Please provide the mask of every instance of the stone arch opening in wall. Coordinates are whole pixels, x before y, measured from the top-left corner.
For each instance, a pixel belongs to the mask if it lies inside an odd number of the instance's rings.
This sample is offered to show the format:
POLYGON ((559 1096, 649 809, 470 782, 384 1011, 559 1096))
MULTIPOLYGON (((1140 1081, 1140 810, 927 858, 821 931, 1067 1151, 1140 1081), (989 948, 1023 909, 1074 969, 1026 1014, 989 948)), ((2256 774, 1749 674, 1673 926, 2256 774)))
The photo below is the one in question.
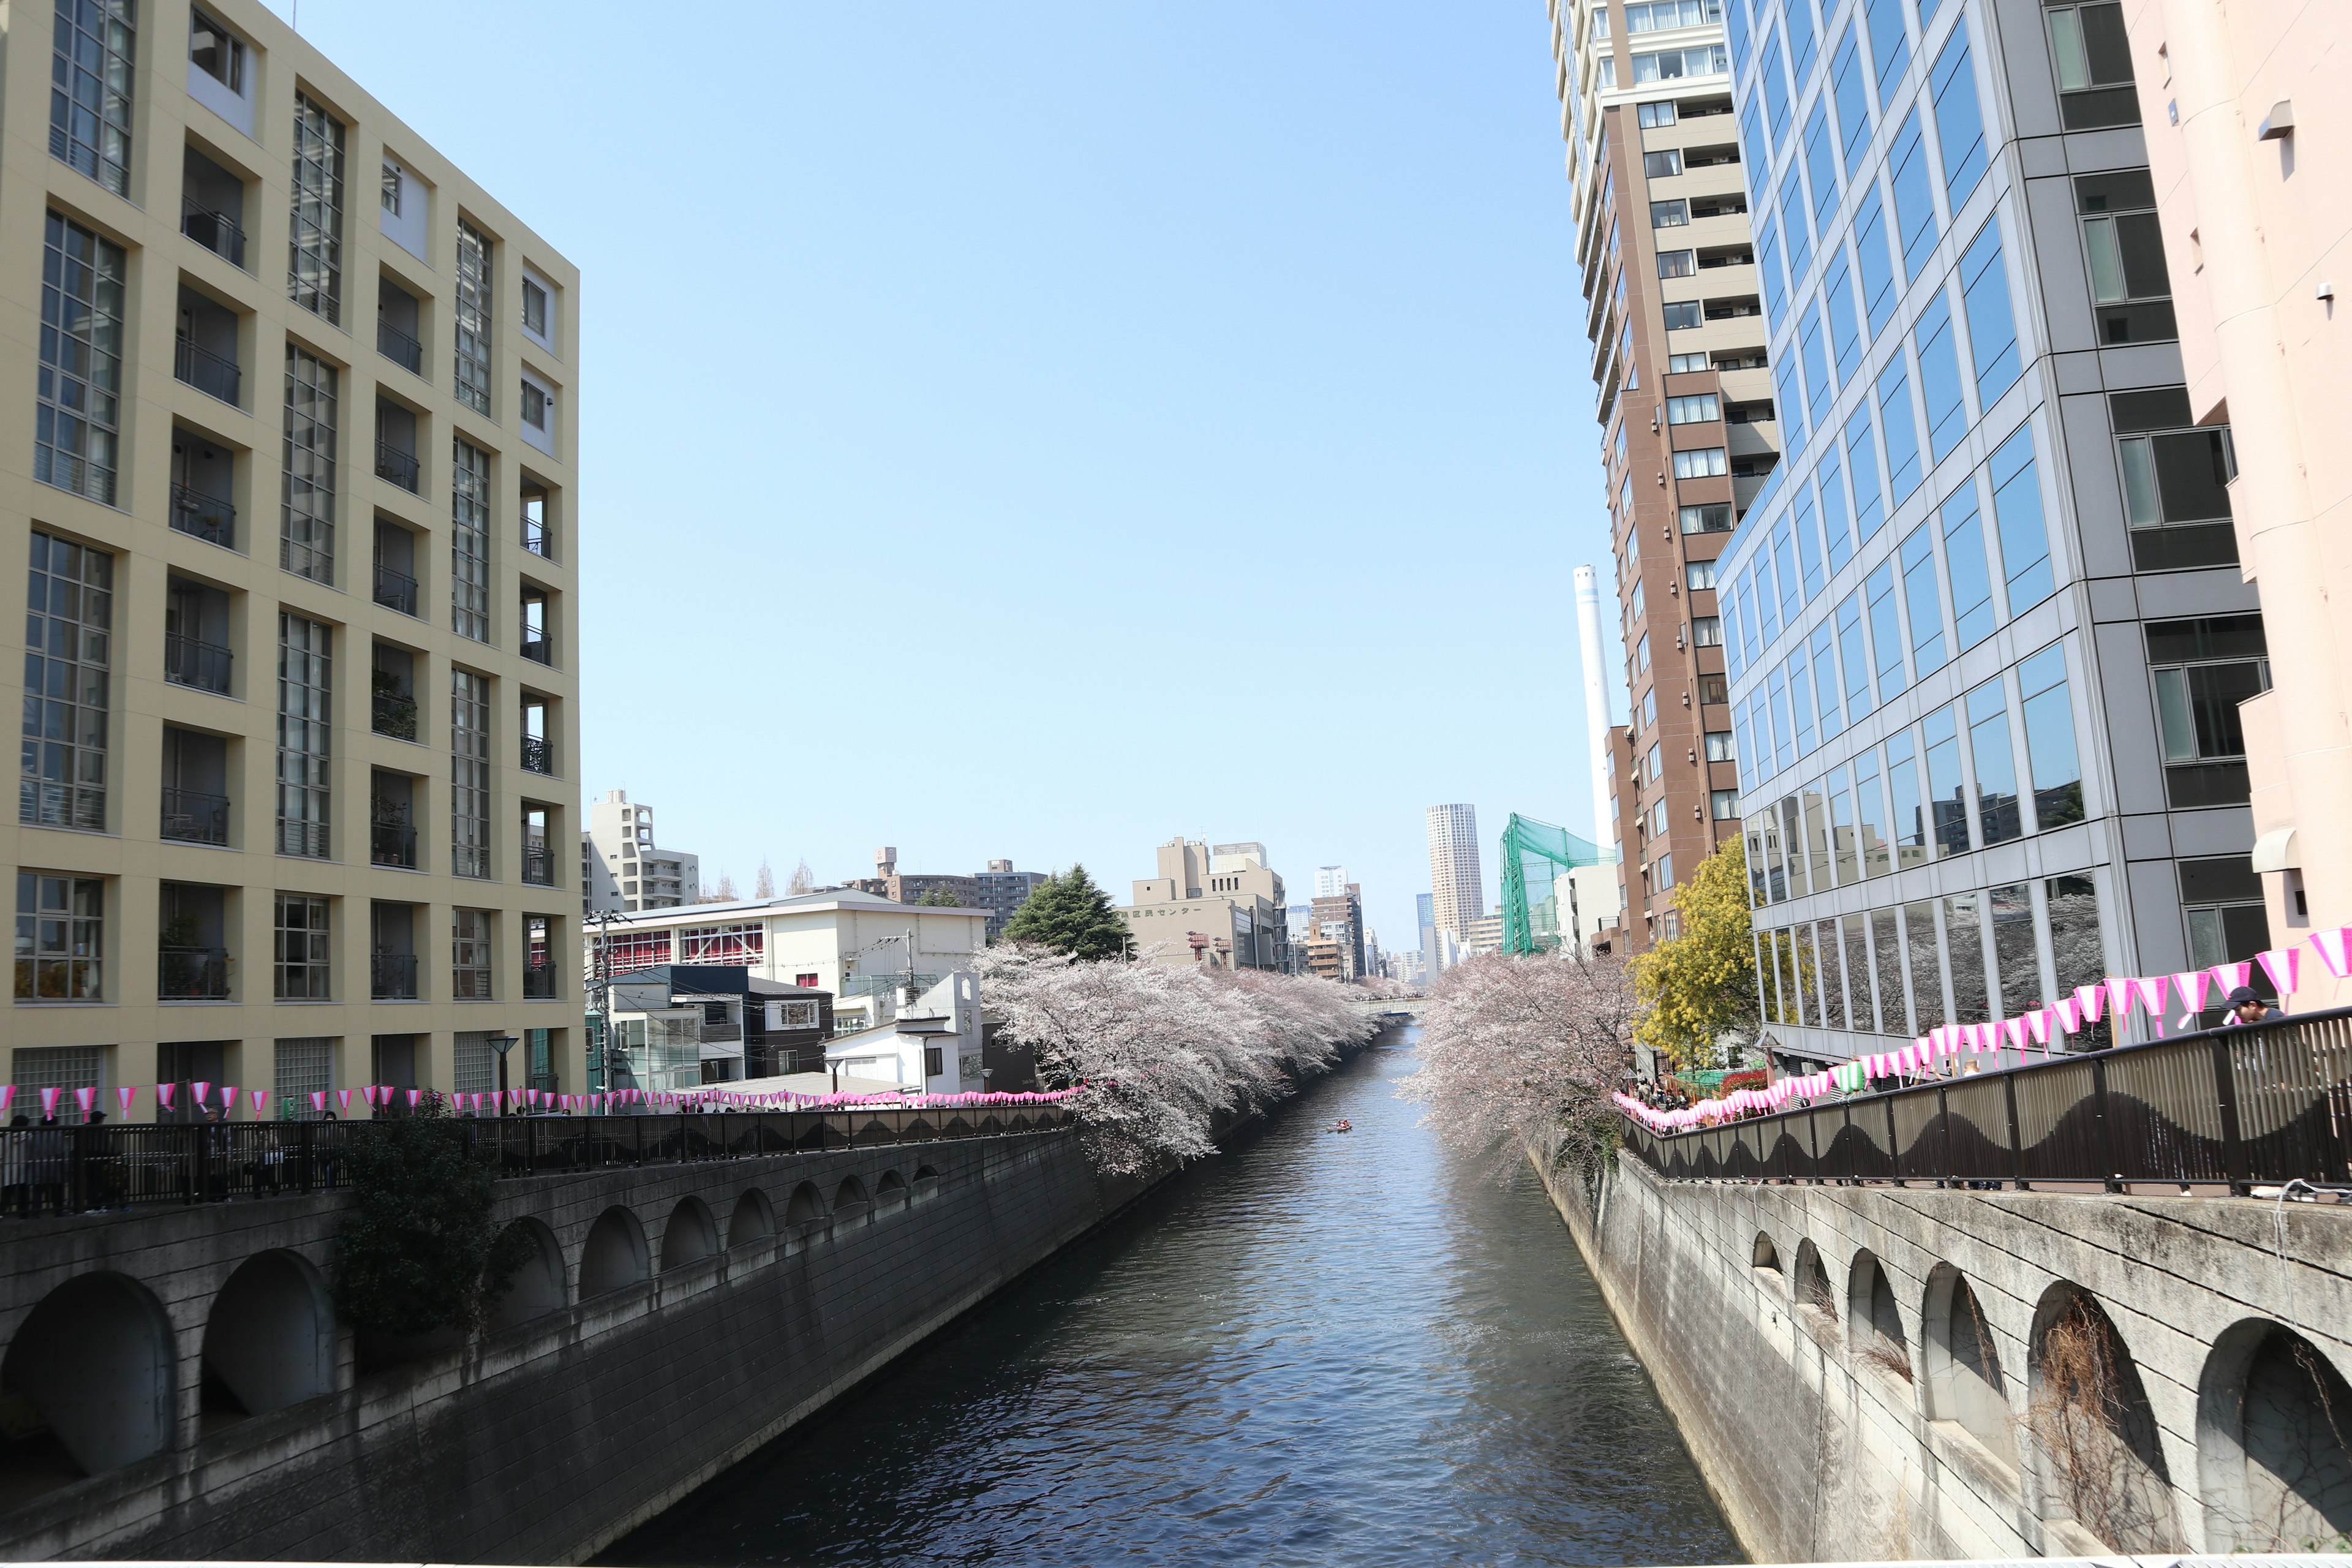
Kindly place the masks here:
POLYGON ((794 1188, 788 1199, 785 1216, 787 1230, 796 1231, 801 1227, 825 1219, 825 1211, 822 1197, 814 1183, 803 1182, 794 1188))
POLYGON ((866 1188, 857 1176, 851 1174, 844 1178, 835 1189, 831 1207, 836 1225, 846 1223, 854 1224, 866 1218, 872 1206, 866 1188))
POLYGON ((1929 1276, 1925 1301, 1925 1361, 1927 1376, 1927 1412, 1931 1421, 1947 1422, 1968 1434, 1997 1458, 2013 1467, 2017 1459, 2014 1421, 1992 1328, 1966 1277, 1949 1264, 1937 1264, 1929 1276))
POLYGON ((146 1288, 122 1275, 95 1272, 69 1280, 44 1297, 14 1334, 0 1365, 0 1405, 24 1436, 5 1445, 8 1489, 24 1497, 120 1468, 165 1449, 173 1440, 173 1342, 167 1316, 146 1288))
POLYGON ((310 1261, 289 1251, 276 1249, 257 1254, 237 1267, 214 1298, 206 1320, 200 1357, 200 1422, 203 1431, 283 1408, 332 1391, 336 1373, 335 1319, 325 1285, 310 1261))
POLYGON ((1797 1256, 1794 1283, 1799 1305, 1816 1330, 1834 1332, 1839 1321, 1839 1308, 1836 1295, 1831 1285, 1818 1248, 1809 1238, 1801 1242, 1797 1256))
POLYGON ((2216 1340, 2200 1376, 2198 1450, 2207 1552, 2345 1552, 2352 1546, 2352 1388, 2326 1355, 2302 1335, 2266 1319, 2238 1322, 2216 1340))
POLYGON ((604 1211, 591 1226, 583 1247, 579 1272, 579 1299, 584 1301, 639 1284, 648 1278, 648 1254, 643 1228, 634 1213, 625 1206, 616 1205, 604 1211))
POLYGON ((939 1172, 928 1165, 918 1167, 912 1182, 912 1202, 919 1203, 937 1197, 941 1190, 942 1183, 939 1172))
POLYGON ((1760 1272, 1771 1274, 1776 1280, 1781 1279, 1781 1261, 1776 1247, 1769 1234, 1759 1230, 1755 1237, 1751 1248, 1751 1268, 1760 1272))
POLYGON ((2042 1482, 2042 1517, 2071 1520, 2113 1552, 2155 1554, 2186 1551, 2156 1421, 2137 1366, 2123 1339, 2095 1296, 2067 1280, 2051 1286, 2037 1307, 2029 1344, 2027 1410, 2023 1421, 2042 1482))
POLYGON ((689 1195, 676 1204, 664 1228, 659 1256, 661 1270, 666 1273, 717 1255, 719 1248, 717 1225, 707 1205, 698 1197, 689 1195))
POLYGON ((875 1194, 875 1204, 877 1215, 896 1213, 906 1207, 909 1200, 908 1184, 903 1177, 894 1169, 884 1173, 877 1184, 875 1194))
POLYGON ((742 1194, 733 1207, 728 1226, 727 1244, 730 1250, 753 1245, 773 1237, 775 1231, 775 1223, 772 1205, 764 1192, 752 1187, 742 1194))
POLYGON ((520 1234, 529 1245, 506 1289, 490 1308, 489 1326, 493 1331, 508 1328, 562 1310, 566 1305, 564 1268, 560 1245, 550 1227, 533 1216, 517 1220, 507 1227, 509 1236, 520 1234))
POLYGON ((1906 1384, 1914 1380, 1909 1346, 1898 1304, 1883 1264, 1868 1248, 1857 1251, 1850 1268, 1845 1315, 1850 1346, 1858 1362, 1906 1384))

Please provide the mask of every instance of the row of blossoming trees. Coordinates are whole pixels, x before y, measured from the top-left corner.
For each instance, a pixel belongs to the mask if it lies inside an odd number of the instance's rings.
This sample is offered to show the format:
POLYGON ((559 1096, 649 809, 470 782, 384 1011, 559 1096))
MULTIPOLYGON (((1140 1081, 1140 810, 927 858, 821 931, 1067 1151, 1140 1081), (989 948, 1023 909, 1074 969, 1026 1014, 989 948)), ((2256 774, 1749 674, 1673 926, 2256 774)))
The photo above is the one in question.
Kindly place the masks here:
POLYGON ((1316 977, 1164 964, 1130 952, 1125 930, 1080 866, 1039 889, 1000 945, 981 954, 975 963, 989 1009, 1003 1017, 1007 1037, 1033 1050, 1039 1079, 1049 1088, 1085 1086, 1078 1104, 1080 1134, 1097 1168, 1123 1174, 1208 1152, 1220 1119, 1260 1110, 1288 1095, 1305 1077, 1330 1067, 1344 1047, 1368 1040, 1381 1026, 1345 986, 1316 977))

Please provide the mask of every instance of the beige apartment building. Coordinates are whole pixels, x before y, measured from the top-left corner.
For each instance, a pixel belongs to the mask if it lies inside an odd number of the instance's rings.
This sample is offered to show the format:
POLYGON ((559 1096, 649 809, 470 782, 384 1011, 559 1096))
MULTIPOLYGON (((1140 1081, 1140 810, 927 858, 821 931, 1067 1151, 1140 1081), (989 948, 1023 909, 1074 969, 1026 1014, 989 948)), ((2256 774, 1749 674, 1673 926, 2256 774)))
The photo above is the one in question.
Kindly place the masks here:
POLYGON ((1738 833, 1738 780, 1713 564, 1779 460, 1776 378, 1785 386, 1789 369, 1768 363, 1766 293, 1780 277, 1773 237, 1756 241, 1732 88, 1723 0, 1551 0, 1552 40, 1586 316, 1632 721, 1610 737, 1613 822, 1628 952, 1673 934, 1672 891, 1722 839, 1738 833))
POLYGON ((57 0, 15 31, 0 91, 0 563, 30 603, 25 656, 0 663, 24 713, 18 808, 0 828, 16 873, 15 991, 5 1038, 20 1110, 40 1087, 137 1086, 136 1119, 153 1115, 152 1084, 200 1080, 274 1091, 268 1114, 310 1113, 310 1092, 375 1082, 467 1090, 496 1086, 499 1038, 513 1037, 509 1082, 578 1087, 579 889, 564 886, 577 792, 575 479, 578 273, 558 253, 260 4, 57 0))
POLYGON ((1210 845, 1179 837, 1157 848, 1157 877, 1132 882, 1132 905, 1115 911, 1128 923, 1137 953, 1157 949, 1157 962, 1169 964, 1280 970, 1295 933, 1288 932, 1283 879, 1267 866, 1264 845, 1253 842, 1210 845))
MULTIPOLYGON (((2272 0, 2126 0, 2123 10, 2179 329, 2190 413, 2199 425, 2229 425, 2237 465, 2228 490, 2242 574, 2259 585, 2270 688, 2238 706, 2270 939, 2278 947, 2352 922, 2352 407, 2337 289, 2352 299, 2352 188, 2343 177, 2352 142, 2338 53, 2348 34, 2345 10, 2272 0)), ((2307 949, 2292 1009, 2339 1005, 2352 994, 2307 949)))

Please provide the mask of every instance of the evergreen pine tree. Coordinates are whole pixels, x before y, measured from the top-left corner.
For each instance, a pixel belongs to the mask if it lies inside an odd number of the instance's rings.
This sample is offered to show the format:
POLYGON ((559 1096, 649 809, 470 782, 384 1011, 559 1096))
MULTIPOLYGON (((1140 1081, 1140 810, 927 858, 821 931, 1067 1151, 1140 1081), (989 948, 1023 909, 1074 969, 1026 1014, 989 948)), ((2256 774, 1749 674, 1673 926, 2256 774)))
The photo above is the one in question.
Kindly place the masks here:
POLYGON ((1006 942, 1029 942, 1085 960, 1126 956, 1132 942, 1127 925, 1117 914, 1108 895, 1093 883, 1082 865, 1074 865, 1067 872, 1051 877, 1039 884, 1004 928, 1003 937, 1006 942))

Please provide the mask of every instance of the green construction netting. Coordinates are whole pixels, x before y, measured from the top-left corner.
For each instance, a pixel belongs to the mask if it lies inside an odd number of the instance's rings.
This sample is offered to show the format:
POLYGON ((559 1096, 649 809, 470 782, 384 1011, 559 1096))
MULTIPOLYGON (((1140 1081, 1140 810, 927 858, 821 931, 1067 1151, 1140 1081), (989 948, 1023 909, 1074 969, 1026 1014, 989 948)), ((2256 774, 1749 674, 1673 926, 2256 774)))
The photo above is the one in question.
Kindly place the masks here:
POLYGON ((1594 845, 1559 827, 1514 814, 1502 837, 1502 906, 1504 951, 1518 954, 1557 950, 1561 944, 1562 912, 1570 899, 1568 873, 1570 868, 1601 865, 1608 859, 1594 845))

